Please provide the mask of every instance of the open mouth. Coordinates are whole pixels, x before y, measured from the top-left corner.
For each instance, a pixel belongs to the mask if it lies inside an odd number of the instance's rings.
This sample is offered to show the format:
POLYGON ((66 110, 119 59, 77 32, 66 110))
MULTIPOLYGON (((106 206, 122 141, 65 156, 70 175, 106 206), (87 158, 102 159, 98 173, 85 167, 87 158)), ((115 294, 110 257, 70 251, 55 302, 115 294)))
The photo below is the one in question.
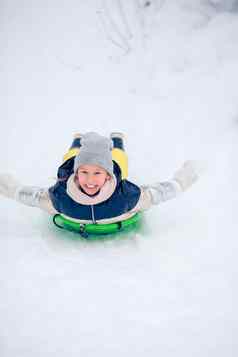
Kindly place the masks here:
POLYGON ((85 188, 90 189, 97 189, 97 185, 90 185, 86 184, 85 187, 85 188))
POLYGON ((86 193, 87 192, 93 194, 97 193, 99 190, 99 189, 98 185, 89 185, 87 184, 83 186, 86 193))
POLYGON ((94 196, 94 195, 98 194, 99 190, 100 190, 98 186, 99 185, 86 185, 88 184, 84 185, 83 184, 82 191, 90 196, 94 196))

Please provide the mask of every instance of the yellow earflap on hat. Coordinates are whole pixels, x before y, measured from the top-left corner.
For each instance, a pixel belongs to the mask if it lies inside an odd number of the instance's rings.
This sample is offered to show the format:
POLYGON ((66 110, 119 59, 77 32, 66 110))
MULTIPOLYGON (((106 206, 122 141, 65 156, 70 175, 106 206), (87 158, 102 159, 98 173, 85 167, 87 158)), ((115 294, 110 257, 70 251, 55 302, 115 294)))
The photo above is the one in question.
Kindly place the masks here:
POLYGON ((113 161, 115 161, 119 166, 121 170, 122 179, 126 179, 128 176, 128 158, 126 152, 118 148, 113 148, 112 151, 112 157, 113 161))

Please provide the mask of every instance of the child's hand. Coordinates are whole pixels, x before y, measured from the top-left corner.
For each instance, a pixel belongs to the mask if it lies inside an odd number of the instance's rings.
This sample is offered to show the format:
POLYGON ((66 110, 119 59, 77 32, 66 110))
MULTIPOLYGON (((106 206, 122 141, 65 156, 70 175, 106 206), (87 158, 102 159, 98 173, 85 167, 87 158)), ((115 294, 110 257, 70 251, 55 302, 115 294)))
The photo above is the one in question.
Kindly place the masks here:
POLYGON ((187 190, 194 182, 196 182, 201 173, 205 170, 204 165, 197 161, 186 161, 183 165, 179 170, 175 172, 173 179, 176 180, 179 184, 182 190, 183 191, 187 190))
POLYGON ((0 194, 6 197, 11 198, 15 198, 15 194, 17 189, 19 186, 19 184, 15 178, 8 174, 0 174, 0 194))

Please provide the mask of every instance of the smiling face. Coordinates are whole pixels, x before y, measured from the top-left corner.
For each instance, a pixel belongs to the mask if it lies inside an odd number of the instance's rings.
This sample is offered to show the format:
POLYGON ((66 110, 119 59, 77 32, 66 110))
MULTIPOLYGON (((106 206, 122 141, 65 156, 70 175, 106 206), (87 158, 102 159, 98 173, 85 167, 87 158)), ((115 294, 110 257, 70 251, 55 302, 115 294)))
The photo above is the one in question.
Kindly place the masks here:
POLYGON ((111 177, 107 172, 106 170, 99 166, 95 165, 83 165, 81 166, 80 166, 77 172, 76 179, 79 186, 89 195, 93 195, 100 191, 101 187, 102 188, 106 181, 111 179, 111 177))

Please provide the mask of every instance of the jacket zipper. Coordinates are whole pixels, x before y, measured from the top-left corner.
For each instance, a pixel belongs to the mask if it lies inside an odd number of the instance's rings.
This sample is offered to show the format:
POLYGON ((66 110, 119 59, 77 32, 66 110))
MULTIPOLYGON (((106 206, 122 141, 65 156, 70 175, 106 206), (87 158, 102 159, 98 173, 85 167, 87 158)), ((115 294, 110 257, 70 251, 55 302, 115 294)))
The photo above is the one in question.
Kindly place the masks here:
POLYGON ((97 224, 96 223, 94 211, 94 207, 95 206, 91 205, 91 209, 92 217, 93 224, 97 224))

